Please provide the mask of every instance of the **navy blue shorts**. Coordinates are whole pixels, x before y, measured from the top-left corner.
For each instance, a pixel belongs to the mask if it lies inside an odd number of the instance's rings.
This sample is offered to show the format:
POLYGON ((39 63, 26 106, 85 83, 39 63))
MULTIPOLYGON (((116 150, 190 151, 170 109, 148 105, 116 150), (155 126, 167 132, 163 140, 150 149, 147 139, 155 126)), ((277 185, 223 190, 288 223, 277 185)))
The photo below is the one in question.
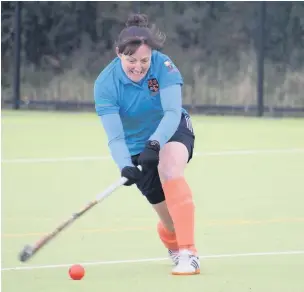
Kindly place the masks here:
MULTIPOLYGON (((140 181, 136 184, 138 188, 151 204, 157 204, 165 200, 164 194, 160 180, 157 167, 147 170, 140 181)), ((186 114, 182 114, 181 120, 177 130, 168 142, 179 142, 185 145, 188 150, 189 156, 188 162, 190 161, 193 155, 195 137, 191 121, 190 116, 186 114)), ((135 166, 139 165, 138 164, 138 160, 139 154, 132 156, 132 161, 135 166)))

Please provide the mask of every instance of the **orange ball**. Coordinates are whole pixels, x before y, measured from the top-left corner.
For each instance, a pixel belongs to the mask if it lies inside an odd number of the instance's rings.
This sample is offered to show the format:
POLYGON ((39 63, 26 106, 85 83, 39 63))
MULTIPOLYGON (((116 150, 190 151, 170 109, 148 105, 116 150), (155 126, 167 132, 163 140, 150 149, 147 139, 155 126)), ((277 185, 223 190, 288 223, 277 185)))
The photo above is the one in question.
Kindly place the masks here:
POLYGON ((72 266, 71 266, 69 270, 69 274, 71 278, 71 279, 76 280, 80 280, 84 277, 85 273, 85 272, 84 268, 80 265, 74 265, 72 266))

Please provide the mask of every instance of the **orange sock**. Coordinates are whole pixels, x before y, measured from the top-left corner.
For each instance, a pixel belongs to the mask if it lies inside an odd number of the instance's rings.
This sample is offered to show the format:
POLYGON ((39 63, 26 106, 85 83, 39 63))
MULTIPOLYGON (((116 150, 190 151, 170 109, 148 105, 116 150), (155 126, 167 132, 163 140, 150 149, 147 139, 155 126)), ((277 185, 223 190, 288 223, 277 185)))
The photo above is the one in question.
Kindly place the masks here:
POLYGON ((176 236, 179 248, 180 249, 184 248, 189 249, 196 253, 196 250, 194 240, 194 213, 195 207, 192 198, 192 193, 190 188, 184 178, 180 177, 181 178, 173 179, 168 181, 163 184, 163 189, 165 196, 169 212, 172 218, 175 228, 176 236))
POLYGON ((157 226, 157 230, 160 238, 166 248, 173 250, 178 250, 179 248, 177 242, 175 233, 168 230, 165 227, 161 221, 160 221, 157 226))

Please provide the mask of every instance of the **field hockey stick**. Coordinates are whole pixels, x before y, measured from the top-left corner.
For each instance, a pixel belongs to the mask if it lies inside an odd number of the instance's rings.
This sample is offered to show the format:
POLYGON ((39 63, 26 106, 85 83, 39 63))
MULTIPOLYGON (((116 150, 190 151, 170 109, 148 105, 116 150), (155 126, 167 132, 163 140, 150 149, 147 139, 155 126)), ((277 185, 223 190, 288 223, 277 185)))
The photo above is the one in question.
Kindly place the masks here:
MULTIPOLYGON (((19 254, 19 260, 22 262, 26 262, 31 258, 43 247, 69 226, 75 221, 96 205, 107 197, 118 188, 123 185, 127 182, 127 178, 122 177, 111 185, 100 194, 96 196, 95 200, 90 202, 87 206, 83 208, 78 212, 73 214, 69 219, 65 221, 61 224, 53 231, 44 236, 33 245, 26 245, 23 249, 19 254)), ((143 169, 140 166, 137 167, 141 170, 143 169)))

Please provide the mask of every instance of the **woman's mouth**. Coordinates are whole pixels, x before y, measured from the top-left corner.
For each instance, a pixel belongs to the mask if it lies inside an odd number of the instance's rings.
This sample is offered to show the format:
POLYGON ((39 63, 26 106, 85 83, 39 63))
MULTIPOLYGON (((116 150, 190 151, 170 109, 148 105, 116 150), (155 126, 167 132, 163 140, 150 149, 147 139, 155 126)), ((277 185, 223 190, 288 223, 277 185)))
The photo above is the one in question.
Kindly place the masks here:
POLYGON ((131 73, 135 75, 140 75, 144 74, 144 71, 130 70, 130 74, 131 73))

